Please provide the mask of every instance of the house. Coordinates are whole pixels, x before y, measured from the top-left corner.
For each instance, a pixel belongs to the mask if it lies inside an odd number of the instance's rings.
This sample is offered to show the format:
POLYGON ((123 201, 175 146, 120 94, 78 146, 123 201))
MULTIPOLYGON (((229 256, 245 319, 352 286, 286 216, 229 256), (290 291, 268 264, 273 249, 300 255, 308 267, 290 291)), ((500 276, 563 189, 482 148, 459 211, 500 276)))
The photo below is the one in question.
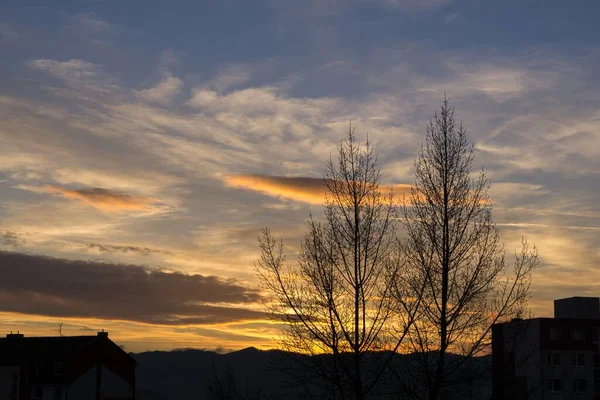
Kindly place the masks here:
POLYGON ((95 336, 47 337, 27 337, 19 333, 12 333, 0 339, 0 400, 135 400, 135 373, 136 361, 109 338, 107 332, 100 332, 95 336))
POLYGON ((492 330, 492 346, 493 400, 556 399, 585 399, 596 400, 600 399, 600 345, 599 341, 600 321, 600 298, 590 297, 572 297, 554 301, 554 318, 515 319, 509 322, 493 325, 492 330))

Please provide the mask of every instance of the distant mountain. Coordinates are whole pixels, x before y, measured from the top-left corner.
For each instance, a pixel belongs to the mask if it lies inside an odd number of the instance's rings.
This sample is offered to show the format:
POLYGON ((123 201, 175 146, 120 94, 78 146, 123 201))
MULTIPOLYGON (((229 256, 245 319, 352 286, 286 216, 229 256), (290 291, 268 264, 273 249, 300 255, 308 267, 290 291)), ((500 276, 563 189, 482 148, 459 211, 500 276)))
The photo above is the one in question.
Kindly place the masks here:
MULTIPOLYGON (((307 356, 275 350, 262 351, 252 347, 238 351, 225 354, 201 350, 152 351, 131 355, 138 361, 137 372, 137 400, 171 400, 192 399, 197 400, 208 399, 208 387, 220 383, 226 386, 234 386, 238 393, 262 393, 273 399, 285 398, 290 399, 303 397, 294 386, 295 381, 292 368, 297 365, 293 360, 306 361, 307 356)), ((491 389, 491 358, 487 356, 469 360, 470 365, 486 372, 484 378, 463 388, 461 396, 461 400, 490 398, 491 389)), ((410 361, 410 356, 397 355, 394 360, 394 367, 400 370, 410 361)), ((243 396, 229 395, 224 397, 234 398, 255 397, 259 396, 243 396)))

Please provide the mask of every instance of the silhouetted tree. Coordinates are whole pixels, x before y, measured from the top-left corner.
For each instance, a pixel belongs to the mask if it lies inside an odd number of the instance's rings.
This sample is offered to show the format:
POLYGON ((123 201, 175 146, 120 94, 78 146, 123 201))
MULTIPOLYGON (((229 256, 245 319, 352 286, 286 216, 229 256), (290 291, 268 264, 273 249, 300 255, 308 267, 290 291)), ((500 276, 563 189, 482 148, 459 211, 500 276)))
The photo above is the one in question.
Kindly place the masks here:
POLYGON ((212 378, 207 385, 206 392, 208 399, 213 400, 269 400, 273 398, 269 394, 258 388, 247 387, 247 385, 242 385, 236 378, 232 370, 228 367, 221 371, 220 372, 213 363, 212 372, 212 378))
POLYGON ((461 368, 467 360, 485 350, 490 342, 492 324, 521 316, 526 311, 532 270, 537 263, 537 251, 524 240, 511 269, 506 261, 498 230, 492 219, 492 205, 488 195, 489 183, 483 169, 476 179, 471 176, 475 147, 468 142, 463 124, 457 126, 453 110, 445 97, 440 114, 435 114, 427 129, 427 135, 415 164, 416 183, 401 209, 401 220, 406 232, 402 247, 405 266, 411 273, 411 287, 421 299, 418 321, 414 323, 406 341, 407 349, 418 355, 418 362, 409 366, 399 376, 405 389, 411 393, 412 397, 432 400, 440 398, 445 387, 465 380, 461 368))
POLYGON ((377 158, 369 141, 363 148, 358 144, 351 126, 347 136, 340 144, 336 163, 330 158, 324 177, 326 192, 324 203, 324 219, 321 223, 310 217, 308 224, 308 232, 302 243, 296 266, 287 265, 283 242, 274 238, 268 229, 263 230, 260 239, 261 257, 256 266, 261 281, 272 297, 267 306, 273 318, 283 323, 282 346, 287 350, 314 355, 298 359, 306 364, 297 367, 306 374, 303 382, 306 396, 360 399, 374 395, 374 388, 386 369, 389 358, 397 349, 411 323, 416 306, 415 302, 405 303, 401 296, 395 296, 404 306, 393 309, 390 292, 401 293, 403 276, 395 234, 397 216, 393 193, 382 193, 377 158), (377 353, 378 350, 392 350, 386 353, 377 353), (391 330, 392 323, 399 329, 391 330), (400 308, 404 313, 396 313, 400 308))

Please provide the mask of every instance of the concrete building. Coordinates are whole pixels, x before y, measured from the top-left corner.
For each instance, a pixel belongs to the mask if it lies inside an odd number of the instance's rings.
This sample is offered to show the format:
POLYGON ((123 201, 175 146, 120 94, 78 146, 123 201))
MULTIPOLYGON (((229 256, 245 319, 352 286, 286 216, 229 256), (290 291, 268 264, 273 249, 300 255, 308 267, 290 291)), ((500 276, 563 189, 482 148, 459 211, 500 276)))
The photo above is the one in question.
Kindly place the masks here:
POLYGON ((554 318, 517 319, 510 322, 494 325, 492 329, 492 350, 493 400, 509 399, 514 400, 583 399, 600 400, 600 345, 599 341, 600 319, 600 298, 579 297, 554 300, 554 318))
POLYGON ((26 337, 21 334, 10 334, 0 340, 0 400, 135 400, 135 373, 136 361, 107 337, 109 333, 99 332, 97 336, 47 337, 26 337))

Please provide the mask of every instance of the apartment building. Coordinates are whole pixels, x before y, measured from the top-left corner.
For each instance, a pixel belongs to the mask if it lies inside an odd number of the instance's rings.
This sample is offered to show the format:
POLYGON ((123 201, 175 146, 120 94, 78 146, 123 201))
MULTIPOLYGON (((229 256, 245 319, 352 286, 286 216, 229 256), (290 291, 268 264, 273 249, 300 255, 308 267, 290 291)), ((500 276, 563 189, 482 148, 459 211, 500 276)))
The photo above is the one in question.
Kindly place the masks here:
POLYGON ((554 301, 554 318, 515 319, 492 327, 492 352, 493 400, 520 400, 589 399, 600 400, 600 345, 599 341, 600 319, 600 298, 590 297, 572 297, 554 301))

